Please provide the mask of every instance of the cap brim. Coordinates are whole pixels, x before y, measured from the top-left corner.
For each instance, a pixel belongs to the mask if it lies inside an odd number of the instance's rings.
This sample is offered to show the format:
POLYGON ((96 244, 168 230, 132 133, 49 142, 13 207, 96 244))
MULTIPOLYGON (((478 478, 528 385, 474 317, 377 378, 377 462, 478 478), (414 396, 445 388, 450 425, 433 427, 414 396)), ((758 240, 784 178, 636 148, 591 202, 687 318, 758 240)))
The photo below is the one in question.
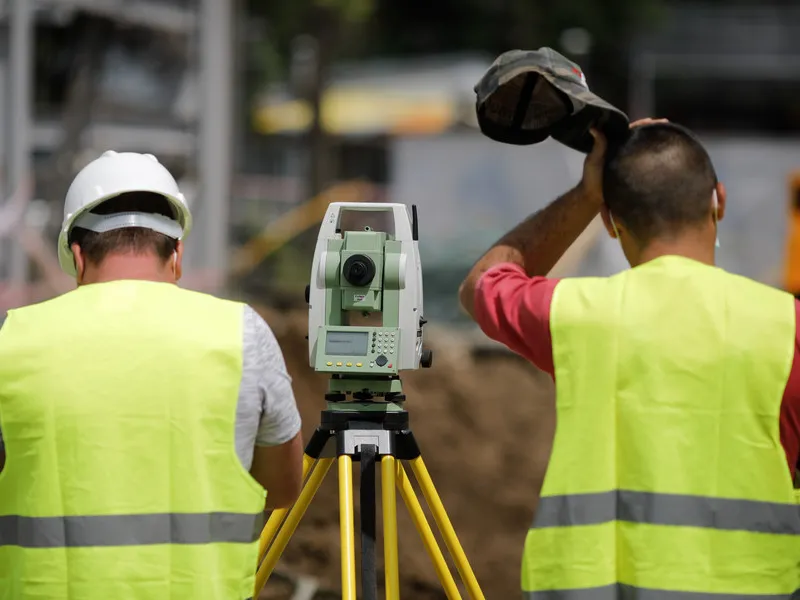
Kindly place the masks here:
POLYGON ((629 128, 629 121, 627 115, 576 81, 557 75, 552 69, 549 60, 538 51, 513 50, 502 54, 491 66, 475 86, 478 121, 482 133, 496 141, 512 144, 529 144, 538 143, 550 136, 569 147, 584 153, 590 152, 595 141, 588 130, 595 125, 610 138, 624 136, 629 128), (531 131, 500 126, 481 113, 482 108, 501 87, 525 73, 535 73, 545 78, 555 89, 585 105, 585 107, 558 121, 549 127, 531 131))
POLYGON ((594 145, 594 139, 589 131, 593 127, 600 129, 610 139, 620 139, 625 136, 629 128, 629 120, 626 114, 583 86, 565 78, 555 76, 547 71, 541 74, 555 87, 568 96, 584 104, 585 107, 552 126, 551 135, 554 139, 567 146, 580 152, 589 153, 594 145))

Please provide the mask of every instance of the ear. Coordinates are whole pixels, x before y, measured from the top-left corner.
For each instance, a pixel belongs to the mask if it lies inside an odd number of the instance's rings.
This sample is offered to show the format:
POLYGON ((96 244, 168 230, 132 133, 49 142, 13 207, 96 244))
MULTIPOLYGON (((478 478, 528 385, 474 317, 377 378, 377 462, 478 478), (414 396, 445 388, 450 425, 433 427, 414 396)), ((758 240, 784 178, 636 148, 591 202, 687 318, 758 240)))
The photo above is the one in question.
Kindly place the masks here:
POLYGON ((715 189, 716 189, 718 207, 717 212, 718 218, 717 216, 719 222, 724 218, 726 206, 726 190, 724 185, 720 182, 718 182, 715 189))
POLYGON ((602 220, 607 232, 612 239, 615 239, 617 236, 614 230, 611 220, 610 212, 604 203, 601 207, 600 212, 602 220))
POLYGON ((83 257, 81 247, 76 243, 71 244, 71 250, 74 258, 76 270, 76 280, 78 285, 82 284, 86 266, 85 257, 83 257))
POLYGON ((176 282, 180 280, 182 276, 182 260, 184 247, 182 241, 179 239, 176 245, 176 250, 173 258, 174 262, 174 268, 175 278, 176 282))

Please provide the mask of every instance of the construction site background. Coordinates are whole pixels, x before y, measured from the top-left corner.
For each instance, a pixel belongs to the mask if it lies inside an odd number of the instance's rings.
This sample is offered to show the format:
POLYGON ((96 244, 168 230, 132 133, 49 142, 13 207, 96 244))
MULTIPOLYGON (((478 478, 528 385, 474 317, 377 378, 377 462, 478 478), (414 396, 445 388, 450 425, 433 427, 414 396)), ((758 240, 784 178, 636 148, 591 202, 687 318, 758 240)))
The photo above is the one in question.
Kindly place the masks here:
MULTIPOLYGON (((0 312, 72 290, 75 284, 58 270, 55 247, 67 185, 79 169, 106 149, 153 152, 179 179, 196 219, 187 247, 183 286, 253 303, 273 327, 284 350, 308 436, 319 421, 325 381, 308 368, 303 290, 308 281, 317 226, 330 201, 395 201, 419 206, 427 342, 435 350, 434 369, 405 374, 411 422, 438 490, 488 598, 517 597, 521 549, 545 468, 553 430, 553 385, 544 374, 485 339, 457 308, 456 289, 472 262, 507 229, 579 181, 583 156, 553 141, 526 147, 500 145, 481 136, 475 124, 473 87, 498 53, 515 48, 553 47, 582 66, 591 89, 635 118, 661 115, 693 128, 705 143, 730 196, 718 254, 720 266, 777 287, 800 293, 800 134, 800 11, 790 0, 682 2, 662 0, 462 1, 312 0, 267 3, 248 0, 6 0, 0 12, 0 312)), ((335 598, 339 584, 338 502, 334 476, 326 479, 263 594, 263 598, 335 598)), ((604 235, 599 220, 593 223, 554 270, 552 276, 607 275, 627 267, 617 243, 604 235)), ((443 599, 432 566, 405 511, 400 509, 400 572, 405 597, 443 599)))

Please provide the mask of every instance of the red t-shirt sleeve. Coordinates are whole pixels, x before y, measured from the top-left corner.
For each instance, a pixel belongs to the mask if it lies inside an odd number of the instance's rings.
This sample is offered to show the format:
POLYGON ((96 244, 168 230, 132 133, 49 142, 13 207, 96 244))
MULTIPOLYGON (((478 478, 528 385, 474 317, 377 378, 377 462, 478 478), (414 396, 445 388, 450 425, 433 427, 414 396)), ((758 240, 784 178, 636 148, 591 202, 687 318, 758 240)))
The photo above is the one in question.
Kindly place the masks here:
POLYGON ((490 269, 483 274, 476 285, 474 314, 476 321, 484 333, 490 338, 505 345, 510 349, 530 361, 537 367, 553 377, 554 371, 550 327, 550 308, 554 289, 559 280, 542 277, 528 277, 521 266, 511 263, 504 263, 490 269))
POLYGON ((795 340, 794 357, 792 366, 785 390, 781 409, 780 426, 781 441, 786 454, 790 469, 793 475, 800 458, 800 332, 798 326, 800 322, 800 303, 796 299, 795 304, 796 317, 795 328, 795 340))

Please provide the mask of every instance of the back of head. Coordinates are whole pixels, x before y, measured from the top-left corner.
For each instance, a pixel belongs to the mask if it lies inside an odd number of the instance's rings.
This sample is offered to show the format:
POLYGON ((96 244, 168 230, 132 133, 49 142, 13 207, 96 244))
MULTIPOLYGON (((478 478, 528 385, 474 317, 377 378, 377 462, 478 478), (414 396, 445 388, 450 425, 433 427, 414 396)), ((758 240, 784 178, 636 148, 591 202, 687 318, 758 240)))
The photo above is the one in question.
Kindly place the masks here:
MULTIPOLYGON (((77 243, 87 261, 95 266, 100 265, 110 254, 155 255, 163 262, 167 261, 175 251, 178 239, 145 227, 124 227, 102 232, 93 231, 77 226, 70 231, 69 244, 77 243)), ((142 213, 162 216, 178 221, 174 209, 165 197, 151 192, 128 192, 104 201, 93 208, 91 213, 95 215, 117 215, 127 213, 142 213)))
POLYGON ((613 217, 624 224, 634 239, 642 246, 657 238, 676 238, 689 231, 703 226, 710 216, 711 200, 717 179, 710 157, 697 138, 688 129, 672 123, 655 123, 632 128, 627 139, 608 149, 603 178, 603 192, 606 204, 613 217))

